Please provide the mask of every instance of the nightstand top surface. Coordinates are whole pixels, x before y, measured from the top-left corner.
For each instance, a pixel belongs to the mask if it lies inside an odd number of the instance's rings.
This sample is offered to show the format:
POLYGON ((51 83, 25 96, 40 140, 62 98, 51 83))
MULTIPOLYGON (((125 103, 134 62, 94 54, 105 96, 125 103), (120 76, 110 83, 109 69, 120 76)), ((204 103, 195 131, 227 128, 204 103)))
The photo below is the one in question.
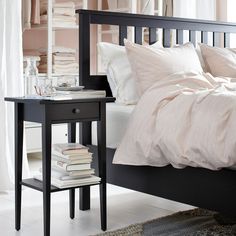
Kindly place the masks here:
POLYGON ((48 98, 39 98, 21 97, 5 97, 5 101, 8 101, 18 103, 28 103, 47 104, 56 104, 77 103, 96 102, 114 102, 116 98, 112 97, 107 97, 93 98, 89 98, 71 99, 60 99, 60 100, 48 98))

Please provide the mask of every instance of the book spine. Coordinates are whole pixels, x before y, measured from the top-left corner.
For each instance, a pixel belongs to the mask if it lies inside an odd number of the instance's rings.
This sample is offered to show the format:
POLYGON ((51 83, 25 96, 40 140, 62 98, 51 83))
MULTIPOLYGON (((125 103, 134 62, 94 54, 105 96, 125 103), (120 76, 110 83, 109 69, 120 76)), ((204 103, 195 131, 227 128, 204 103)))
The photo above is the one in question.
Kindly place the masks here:
POLYGON ((91 169, 91 165, 89 164, 75 164, 73 165, 67 165, 67 171, 73 171, 78 170, 78 171, 82 170, 86 170, 91 169))
POLYGON ((80 159, 84 159, 89 158, 91 157, 92 159, 92 154, 94 153, 89 152, 85 154, 79 154, 65 155, 61 154, 61 153, 54 150, 52 151, 52 155, 54 155, 62 158, 67 160, 80 159))
POLYGON ((91 167, 90 163, 84 164, 70 164, 72 165, 59 161, 52 160, 52 165, 64 171, 70 172, 68 171, 83 170, 90 169, 91 167))
POLYGON ((79 159, 71 160, 60 157, 54 154, 53 153, 52 159, 56 161, 60 161, 65 163, 69 165, 76 164, 83 164, 90 163, 92 162, 92 158, 88 157, 89 158, 79 159))
POLYGON ((68 166, 70 166, 66 163, 60 161, 56 161, 54 159, 52 162, 53 165, 60 169, 64 171, 68 171, 68 166))

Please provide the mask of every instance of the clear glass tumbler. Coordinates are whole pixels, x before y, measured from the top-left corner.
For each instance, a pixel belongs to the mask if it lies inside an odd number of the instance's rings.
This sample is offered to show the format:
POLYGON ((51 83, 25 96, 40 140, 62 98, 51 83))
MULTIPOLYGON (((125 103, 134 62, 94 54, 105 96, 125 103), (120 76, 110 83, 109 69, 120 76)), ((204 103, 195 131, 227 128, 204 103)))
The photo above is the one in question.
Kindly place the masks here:
POLYGON ((37 81, 35 88, 37 95, 42 96, 51 96, 53 93, 52 80, 50 78, 44 77, 39 77, 38 76, 37 81))

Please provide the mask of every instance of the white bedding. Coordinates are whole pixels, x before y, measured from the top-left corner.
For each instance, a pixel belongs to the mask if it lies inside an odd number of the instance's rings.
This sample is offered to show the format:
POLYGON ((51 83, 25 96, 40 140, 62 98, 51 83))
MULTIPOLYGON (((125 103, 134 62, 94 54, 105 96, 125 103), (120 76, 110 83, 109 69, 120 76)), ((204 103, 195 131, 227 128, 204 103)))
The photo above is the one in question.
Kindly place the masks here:
MULTIPOLYGON (((132 112, 134 109, 135 105, 122 105, 115 103, 107 103, 106 108, 107 118, 106 116, 107 122, 106 121, 107 127, 106 126, 107 133, 107 147, 112 148, 117 148, 123 137, 125 132, 128 125, 128 122, 132 112)), ((97 123, 93 121, 92 126, 92 143, 93 145, 97 145, 97 123)))
POLYGON ((215 78, 207 74, 198 75, 192 73, 184 74, 178 73, 157 81, 154 85, 145 92, 136 106, 131 116, 129 125, 119 147, 116 152, 113 162, 116 164, 139 165, 164 166, 170 164, 177 168, 182 168, 186 166, 201 167, 207 168, 215 170, 224 167, 229 167, 236 164, 236 83, 229 83, 227 79, 215 78))

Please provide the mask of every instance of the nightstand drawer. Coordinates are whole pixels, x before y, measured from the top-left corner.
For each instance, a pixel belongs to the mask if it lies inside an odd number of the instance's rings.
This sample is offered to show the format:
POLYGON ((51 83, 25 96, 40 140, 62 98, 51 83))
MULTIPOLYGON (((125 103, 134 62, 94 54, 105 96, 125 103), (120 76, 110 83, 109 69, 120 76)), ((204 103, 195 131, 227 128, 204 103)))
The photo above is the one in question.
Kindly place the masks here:
POLYGON ((64 104, 54 104, 51 106, 50 107, 50 111, 49 111, 51 119, 56 121, 65 120, 87 119, 98 119, 99 117, 99 103, 93 102, 91 103, 84 103, 64 104))

